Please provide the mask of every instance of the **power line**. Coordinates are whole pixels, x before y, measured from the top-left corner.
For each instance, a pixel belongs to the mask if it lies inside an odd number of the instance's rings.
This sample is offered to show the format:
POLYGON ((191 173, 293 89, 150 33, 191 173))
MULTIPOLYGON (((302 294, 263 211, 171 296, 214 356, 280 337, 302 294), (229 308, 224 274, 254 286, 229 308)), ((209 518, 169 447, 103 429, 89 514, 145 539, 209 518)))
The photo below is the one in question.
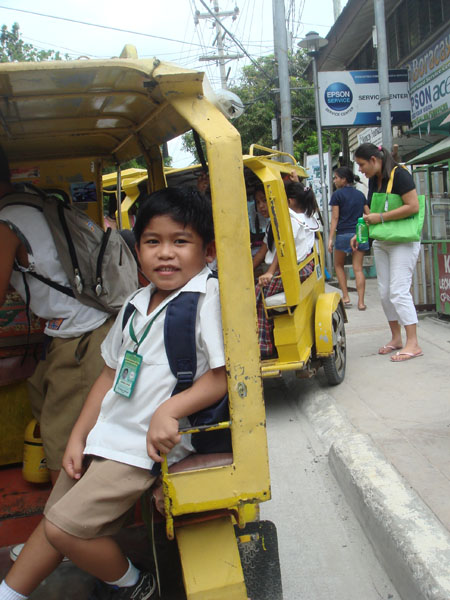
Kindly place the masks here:
MULTIPOLYGON (((240 49, 245 54, 258 70, 264 74, 270 81, 272 80, 271 76, 267 73, 265 71, 248 53, 243 46, 229 30, 220 22, 222 28, 236 44, 240 49)), ((212 10, 207 6, 204 0, 200 0, 200 2, 216 21, 218 20, 216 16, 212 10)))
POLYGON ((4 6, 0 6, 0 9, 10 10, 18 12, 30 14, 43 17, 85 25, 98 28, 136 35, 172 42, 183 44, 195 45, 201 47, 201 45, 193 42, 186 42, 170 38, 135 31, 97 24, 58 16, 45 14, 27 10, 8 7, 4 6))
POLYGON ((49 49, 49 46, 55 48, 54 52, 63 50, 75 56, 82 56, 97 57, 97 55, 92 54, 78 50, 76 50, 62 46, 56 45, 50 42, 35 39, 21 34, 22 39, 28 42, 32 42, 33 46, 37 47, 38 49, 47 50, 49 49))

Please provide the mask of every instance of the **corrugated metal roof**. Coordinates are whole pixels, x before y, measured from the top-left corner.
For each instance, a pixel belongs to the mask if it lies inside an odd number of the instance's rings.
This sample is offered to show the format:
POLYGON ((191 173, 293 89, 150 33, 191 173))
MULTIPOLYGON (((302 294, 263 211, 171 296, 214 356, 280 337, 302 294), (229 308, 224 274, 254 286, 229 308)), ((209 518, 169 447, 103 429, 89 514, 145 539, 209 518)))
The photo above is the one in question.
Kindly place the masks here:
POLYGON ((185 132, 189 127, 184 119, 175 111, 167 100, 168 94, 176 94, 186 90, 196 94, 203 94, 203 73, 187 70, 155 59, 147 60, 119 58, 106 60, 91 60, 9 63, 0 63, 0 142, 4 147, 10 160, 24 160, 38 156, 42 158, 93 156, 101 156, 122 162, 142 153, 142 148, 158 145, 185 132))
POLYGON ((444 139, 425 150, 408 162, 408 164, 426 164, 435 162, 440 159, 448 158, 450 153, 450 136, 444 139))

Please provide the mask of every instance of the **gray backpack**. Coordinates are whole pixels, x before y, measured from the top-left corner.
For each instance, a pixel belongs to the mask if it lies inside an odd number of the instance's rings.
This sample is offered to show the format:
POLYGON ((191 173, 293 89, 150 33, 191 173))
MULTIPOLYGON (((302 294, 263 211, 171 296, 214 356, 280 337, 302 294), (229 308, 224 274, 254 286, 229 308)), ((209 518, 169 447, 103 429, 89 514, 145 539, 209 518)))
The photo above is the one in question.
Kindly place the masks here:
POLYGON ((56 196, 48 195, 34 187, 37 193, 12 193, 5 196, 0 200, 0 209, 12 205, 31 206, 42 212, 50 228, 62 266, 68 278, 71 287, 64 286, 33 272, 26 273, 67 295, 76 298, 83 304, 114 314, 118 312, 126 299, 138 286, 137 263, 126 243, 118 231, 110 229, 104 230, 89 218, 87 214, 71 204, 66 204, 56 196))

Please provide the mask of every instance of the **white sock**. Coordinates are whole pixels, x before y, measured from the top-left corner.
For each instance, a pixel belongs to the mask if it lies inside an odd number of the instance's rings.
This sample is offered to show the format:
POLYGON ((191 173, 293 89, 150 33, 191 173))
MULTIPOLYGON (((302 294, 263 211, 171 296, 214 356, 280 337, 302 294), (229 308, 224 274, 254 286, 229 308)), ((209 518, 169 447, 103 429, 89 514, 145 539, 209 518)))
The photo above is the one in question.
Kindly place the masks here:
MULTIPOLYGON (((120 579, 111 582, 107 581, 105 583, 119 587, 129 587, 135 585, 139 579, 140 571, 132 564, 128 558, 127 558, 129 565, 128 569, 124 575, 120 579)), ((16 600, 16 598, 11 597, 11 600, 16 600)), ((0 595, 0 600, 3 600, 1 596, 0 595)))
POLYGON ((27 597, 15 591, 11 588, 9 587, 5 581, 3 581, 0 585, 0 600, 25 600, 27 597))

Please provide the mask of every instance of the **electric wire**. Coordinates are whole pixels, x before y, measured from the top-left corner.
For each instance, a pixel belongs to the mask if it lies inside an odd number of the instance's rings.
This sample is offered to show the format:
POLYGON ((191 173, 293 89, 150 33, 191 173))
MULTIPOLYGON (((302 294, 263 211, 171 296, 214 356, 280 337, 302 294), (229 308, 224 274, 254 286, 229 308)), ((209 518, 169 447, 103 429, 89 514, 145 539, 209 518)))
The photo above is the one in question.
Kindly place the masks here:
POLYGON ((55 19, 98 28, 141 36, 177 43, 185 44, 188 42, 185 42, 171 38, 135 31, 115 27, 102 25, 69 18, 67 17, 61 17, 53 15, 49 15, 33 11, 9 7, 0 5, 0 9, 10 10, 30 14, 47 18, 55 19))
MULTIPOLYGON (((230 33, 225 26, 221 22, 221 25, 224 30, 235 42, 241 50, 250 60, 259 71, 264 74, 267 79, 271 80, 270 76, 248 53, 242 45, 237 39, 237 38, 230 33)), ((213 12, 206 4, 204 0, 200 0, 200 2, 213 17, 216 21, 217 19, 213 12)))
POLYGON ((56 51, 60 50, 64 50, 68 53, 70 53, 74 56, 79 56, 84 55, 82 56, 96 57, 96 55, 87 53, 82 51, 76 50, 62 46, 55 45, 50 42, 46 42, 28 37, 21 34, 21 38, 25 41, 32 42, 33 46, 41 50, 48 50, 49 46, 57 49, 56 51))

